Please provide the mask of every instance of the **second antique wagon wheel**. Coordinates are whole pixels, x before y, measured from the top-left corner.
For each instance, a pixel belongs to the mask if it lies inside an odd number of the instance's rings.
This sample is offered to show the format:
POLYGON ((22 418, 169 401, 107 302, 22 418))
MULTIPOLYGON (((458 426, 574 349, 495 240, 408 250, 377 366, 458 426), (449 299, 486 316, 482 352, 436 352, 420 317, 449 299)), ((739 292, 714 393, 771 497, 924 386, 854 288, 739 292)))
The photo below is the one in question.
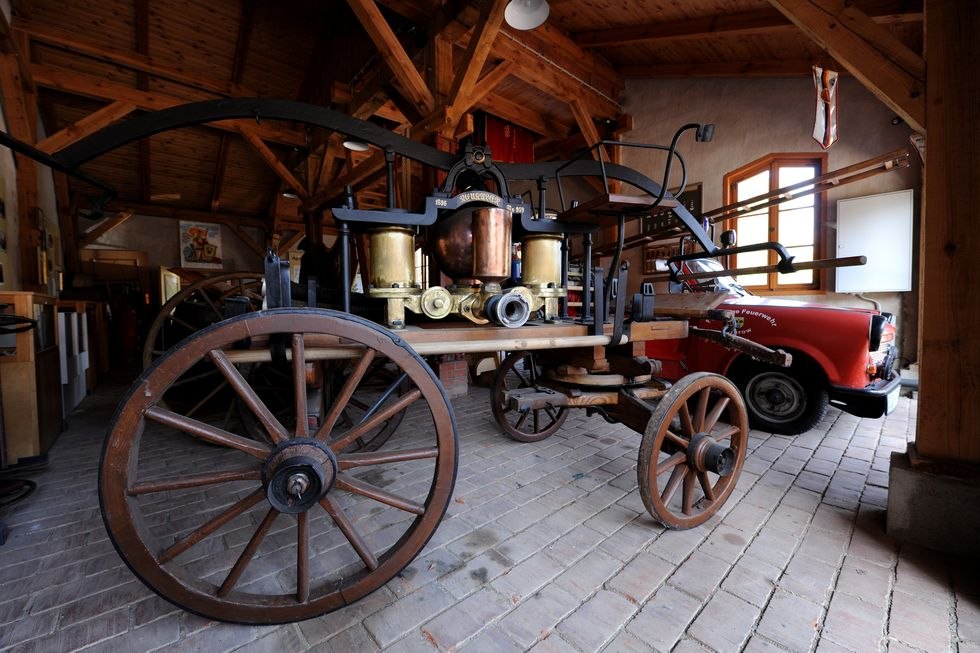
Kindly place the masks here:
POLYGON ((134 573, 160 595, 183 608, 209 618, 242 623, 281 623, 310 618, 352 603, 390 580, 420 552, 442 519, 453 490, 457 463, 456 420, 440 382, 420 357, 392 333, 357 316, 321 309, 274 309, 237 317, 204 329, 159 360, 136 381, 114 416, 104 447, 100 475, 102 513, 112 542, 134 573), (236 364, 270 361, 276 340, 283 343, 290 364, 294 415, 307 416, 307 362, 355 357, 357 363, 325 415, 315 424, 293 417, 291 430, 272 414, 236 364), (160 397, 189 367, 202 360, 215 368, 260 422, 272 444, 261 442, 161 405, 160 397), (407 375, 404 395, 390 397, 369 419, 347 429, 338 419, 359 381, 375 360, 383 357, 407 375), (384 452, 345 452, 348 444, 402 410, 406 424, 384 452))
POLYGON ((234 272, 204 278, 182 289, 167 301, 158 313, 148 330, 142 353, 142 366, 144 370, 157 358, 184 338, 210 325, 225 319, 225 302, 234 297, 248 298, 250 311, 258 310, 262 303, 262 284, 264 277, 263 272, 234 272))
POLYGON ((534 352, 516 352, 506 357, 499 367, 495 376, 491 406, 493 415, 500 428, 513 439, 524 442, 534 442, 543 440, 552 435, 561 427, 567 417, 568 408, 549 406, 537 409, 530 409, 522 412, 512 408, 504 401, 505 391, 535 386, 542 375, 542 369, 534 352))
MULTIPOLYGON (((350 428, 368 419, 393 395, 396 399, 405 393, 406 380, 398 367, 382 356, 376 356, 357 384, 338 418, 338 424, 350 428)), ((294 389, 291 380, 290 362, 282 363, 263 363, 249 366, 247 376, 250 383, 275 416, 288 428, 293 428, 294 389)), ((357 369, 358 361, 350 360, 318 361, 308 368, 308 376, 315 376, 315 388, 308 383, 308 416, 322 415, 343 389, 351 375, 357 369)), ((347 451, 375 451, 385 444, 404 419, 405 411, 395 414, 351 443, 347 451)), ((238 416, 246 434, 256 440, 269 441, 261 423, 243 402, 237 401, 238 416)))
POLYGON ((639 487, 644 505, 651 514, 669 528, 687 529, 703 523, 719 510, 734 489, 745 458, 748 436, 748 419, 744 402, 737 388, 726 378, 716 374, 700 372, 683 377, 667 391, 653 412, 641 441, 637 470, 639 487))
MULTIPOLYGON (((262 305, 262 283, 265 276, 260 272, 234 272, 207 277, 183 289, 168 300, 159 312, 149 328, 143 347, 142 364, 144 371, 160 356, 184 339, 202 329, 226 318, 230 302, 238 302, 237 313, 258 311, 262 305)), ((174 406, 192 407, 190 414, 224 413, 223 424, 227 426, 233 415, 228 384, 214 369, 206 365, 198 365, 190 368, 168 388, 166 402, 174 406)))

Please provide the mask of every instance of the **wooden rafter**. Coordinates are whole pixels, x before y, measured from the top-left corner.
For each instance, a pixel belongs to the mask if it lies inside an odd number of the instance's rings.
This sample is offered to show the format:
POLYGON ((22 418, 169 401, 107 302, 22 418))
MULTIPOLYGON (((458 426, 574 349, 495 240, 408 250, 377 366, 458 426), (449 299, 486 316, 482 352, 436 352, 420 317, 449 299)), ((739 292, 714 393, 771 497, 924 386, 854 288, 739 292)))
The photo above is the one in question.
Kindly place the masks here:
POLYGON ((94 243, 105 234, 121 225, 133 217, 134 211, 130 209, 126 209, 118 212, 115 216, 107 217, 93 227, 82 233, 78 239, 77 244, 77 248, 83 248, 94 243))
POLYGON ((229 222, 224 225, 229 228, 232 232, 260 258, 264 258, 266 251, 264 244, 258 242, 247 234, 239 224, 234 222, 229 222))
POLYGON ((925 62, 886 29, 875 23, 864 13, 842 0, 768 0, 806 34, 827 51, 881 100, 899 115, 914 129, 925 133, 925 62))
POLYGON ((304 184, 300 182, 278 157, 253 130, 251 126, 242 123, 238 124, 238 131, 242 136, 279 177, 303 199, 308 199, 309 195, 304 184))
POLYGON ((408 98, 423 115, 430 113, 435 107, 435 101, 419 72, 373 0, 348 0, 349 5, 372 40, 408 98))
MULTIPOLYGON (((122 84, 115 83, 105 79, 43 64, 30 64, 29 69, 38 86, 104 101, 120 100, 135 104, 139 109, 147 111, 156 111, 187 103, 189 99, 176 97, 157 92, 142 92, 122 84)), ((263 125, 255 125, 254 120, 228 120, 207 123, 206 127, 237 132, 237 124, 245 122, 264 140, 286 145, 306 146, 305 134, 297 130, 289 130, 263 125)))
POLYGON ((112 47, 80 37, 76 33, 22 19, 18 18, 14 19, 13 30, 24 32, 34 41, 60 48, 130 69, 139 71, 193 88, 224 96, 251 97, 257 95, 254 91, 236 84, 217 81, 198 75, 192 75, 165 65, 150 56, 112 47))
MULTIPOLYGON (((123 202, 116 201, 108 203, 105 208, 106 212, 132 210, 138 215, 186 220, 208 221, 224 224, 233 222, 241 226, 263 229, 267 228, 267 221, 253 216, 230 212, 213 212, 152 204, 145 204, 127 201, 123 202)), ((283 225, 299 224, 297 217, 293 215, 284 215, 281 216, 283 225)), ((87 198, 83 198, 80 202, 83 206, 87 198)))
POLYGON ((813 59, 786 59, 788 60, 768 61, 757 60, 749 61, 731 61, 695 63, 647 64, 629 65, 622 66, 617 69, 626 78, 710 77, 795 77, 812 75, 813 59))
MULTIPOLYGON (((771 34, 791 32, 797 29, 791 21, 778 11, 770 9, 756 11, 724 14, 639 25, 628 25, 607 29, 592 30, 575 33, 572 38, 578 45, 588 48, 642 43, 653 44, 664 44, 682 41, 691 41, 720 36, 731 37, 758 34, 771 34)), ((906 0, 889 0, 885 2, 870 2, 856 3, 876 22, 882 24, 922 21, 923 15, 921 2, 913 9, 906 0)))
POLYGON ((96 132, 133 112, 136 108, 135 104, 123 101, 116 101, 109 104, 45 139, 37 144, 38 149, 49 154, 55 152, 96 132))
POLYGON ((281 240, 277 248, 277 253, 281 256, 293 249, 305 238, 305 231, 301 230, 295 232, 292 236, 285 240, 281 240))
MULTIPOLYGON (((241 0, 239 27, 234 58, 232 64, 230 79, 230 84, 237 85, 241 82, 244 72, 244 67, 249 47, 254 19, 254 0, 241 0)), ((215 159, 215 167, 212 179, 212 189, 210 201, 211 210, 216 211, 220 205, 221 195, 229 148, 228 135, 224 132, 220 137, 215 159)))
POLYGON ((473 92, 500 28, 507 0, 494 0, 486 4, 478 22, 475 26, 465 55, 456 67, 457 71, 447 101, 451 118, 455 125, 462 113, 461 107, 474 105, 472 97, 473 92))
MULTIPOLYGON (((149 0, 136 0, 134 12, 135 49, 138 55, 146 56, 149 51, 149 0)), ((149 201, 151 194, 151 139, 145 138, 138 141, 139 172, 139 193, 143 202, 149 201)), ((149 75, 144 71, 137 71, 137 89, 144 92, 149 91, 149 75)))

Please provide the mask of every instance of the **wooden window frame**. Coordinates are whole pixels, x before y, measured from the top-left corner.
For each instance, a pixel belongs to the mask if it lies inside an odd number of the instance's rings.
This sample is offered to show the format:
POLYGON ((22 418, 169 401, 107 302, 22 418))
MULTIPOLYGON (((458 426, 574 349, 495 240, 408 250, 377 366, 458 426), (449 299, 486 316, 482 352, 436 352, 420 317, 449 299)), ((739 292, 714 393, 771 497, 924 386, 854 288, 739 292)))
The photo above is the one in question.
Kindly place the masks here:
MULTIPOLYGON (((818 166, 815 177, 825 174, 827 170, 828 156, 826 152, 783 152, 769 154, 728 173, 723 178, 724 201, 723 206, 737 202, 737 183, 766 170, 770 172, 770 190, 774 190, 772 180, 778 180, 778 168, 811 163, 818 166)), ((826 287, 825 270, 814 270, 813 282, 809 284, 778 284, 778 272, 767 273, 767 285, 745 286, 755 294, 783 294, 824 293, 826 287)), ((827 244, 827 204, 824 192, 814 193, 814 259, 824 258, 827 244)), ((780 204, 768 207, 769 228, 770 240, 778 240, 778 215, 780 204)), ((725 229, 736 229, 738 217, 725 221, 725 229)), ((775 252, 769 251, 769 265, 775 265, 779 260, 775 252)), ((735 268, 737 264, 737 254, 727 260, 727 267, 735 268)))

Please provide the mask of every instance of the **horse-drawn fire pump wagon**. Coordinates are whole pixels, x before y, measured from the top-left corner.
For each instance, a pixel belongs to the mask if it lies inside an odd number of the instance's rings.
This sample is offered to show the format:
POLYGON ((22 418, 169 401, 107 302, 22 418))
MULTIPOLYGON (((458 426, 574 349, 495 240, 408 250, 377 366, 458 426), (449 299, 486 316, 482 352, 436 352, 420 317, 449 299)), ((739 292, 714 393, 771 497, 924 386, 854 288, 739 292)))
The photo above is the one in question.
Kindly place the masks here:
MULTIPOLYGON (((149 343, 151 363, 123 398, 107 431, 100 474, 101 508, 110 537, 133 572, 161 596, 198 615, 241 623, 276 623, 307 619, 352 603, 388 582, 423 550, 451 502, 457 466, 457 424, 450 401, 424 356, 510 352, 499 365, 492 395, 492 413, 503 431, 518 441, 538 441, 558 431, 571 408, 584 408, 640 433, 636 479, 648 513, 669 528, 689 528, 707 521, 731 496, 746 454, 748 427, 744 402, 736 387, 721 375, 694 372, 671 384, 659 378, 660 362, 644 356, 645 342, 690 336, 687 319, 708 318, 726 326, 715 333, 697 333, 771 363, 787 365, 790 357, 734 335, 732 316, 715 309, 712 296, 686 296, 683 302, 661 300, 650 287, 628 298, 628 266, 620 263, 626 222, 655 210, 671 212, 663 234, 693 237, 703 258, 745 250, 717 247, 699 221, 666 193, 672 162, 685 166, 675 148, 682 133, 694 129, 699 141, 710 138, 711 126, 685 125, 669 146, 654 146, 666 152, 666 172, 659 184, 634 169, 585 156, 565 162, 497 164, 488 149, 469 146, 457 155, 436 150, 362 121, 320 107, 271 100, 220 100, 177 107, 116 124, 49 156, 4 137, 4 144, 73 175, 83 163, 133 140, 178 127, 229 118, 291 120, 338 132, 377 147, 386 155, 389 194, 387 210, 358 210, 351 199, 331 212, 339 230, 340 276, 329 289, 307 270, 307 285, 290 284, 286 265, 268 256, 261 297, 255 283, 233 275, 218 295, 202 294, 220 318, 167 349, 149 343), (407 158, 446 175, 418 213, 394 206, 394 161, 407 158), (592 235, 604 222, 615 226, 619 241, 609 269, 592 268, 592 235), (453 283, 422 288, 415 275, 415 245, 423 237, 435 264, 453 283), (569 251, 582 249, 584 297, 576 318, 568 315, 569 251), (566 205, 568 184, 581 177, 595 177, 605 192, 577 206, 566 205), (359 262, 365 293, 352 293, 350 251, 367 250, 359 262), (521 243, 523 262, 520 279, 511 279, 512 244, 521 243), (515 191, 523 185, 532 189, 530 202, 515 191)), ((798 270, 776 242, 763 245, 781 253, 780 271, 798 270)), ((162 322, 176 320, 169 304, 162 322)))

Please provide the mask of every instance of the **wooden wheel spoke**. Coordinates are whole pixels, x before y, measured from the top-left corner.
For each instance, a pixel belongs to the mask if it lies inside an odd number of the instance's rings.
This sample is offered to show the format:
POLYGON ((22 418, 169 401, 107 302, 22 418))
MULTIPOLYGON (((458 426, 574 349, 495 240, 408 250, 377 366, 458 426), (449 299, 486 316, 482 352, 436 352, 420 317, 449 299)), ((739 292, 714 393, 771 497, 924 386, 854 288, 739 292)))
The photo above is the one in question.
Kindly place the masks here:
POLYGON ((149 419, 159 423, 176 429, 212 443, 239 450, 250 455, 264 460, 271 451, 269 446, 251 439, 236 435, 227 431, 159 407, 155 406, 147 409, 144 415, 149 419))
POLYGON ((385 422, 397 413, 406 409, 423 395, 419 389, 415 388, 387 406, 361 422, 338 438, 330 442, 330 447, 335 453, 340 451, 356 440, 385 422))
POLYGON ((692 438, 696 431, 694 428, 689 408, 686 402, 680 404, 678 413, 681 421, 682 434, 688 438, 692 438))
POLYGON ((225 317, 223 313, 217 306, 206 291, 202 289, 200 293, 204 300, 207 305, 211 308, 215 315, 217 319, 216 321, 221 321, 225 317))
POLYGON ((697 477, 706 498, 710 501, 714 501, 715 497, 711 481, 707 473, 703 471, 698 471, 697 477))
POLYGON ((516 365, 512 370, 519 380, 518 388, 524 388, 533 386, 533 381, 530 380, 522 374, 521 370, 517 369, 516 365))
POLYGON ((553 423, 558 421, 558 415, 555 410, 552 406, 546 406, 544 409, 551 419, 553 423))
POLYGON ((656 465, 655 476, 659 476, 669 470, 676 467, 682 463, 685 463, 687 458, 686 452, 680 452, 672 455, 665 461, 656 465))
POLYGON ((320 500, 320 504, 329 515, 368 569, 373 571, 378 565, 377 559, 341 508, 332 502, 329 495, 320 500))
POLYGON ((413 514, 422 515, 425 511, 425 506, 417 502, 401 497, 344 473, 338 473, 335 482, 335 487, 356 494, 360 495, 413 514))
POLYGON ((661 494, 661 502, 665 505, 669 503, 673 497, 681 483, 687 475, 688 469, 686 466, 675 466, 668 481, 661 494))
POLYGON ((272 413, 255 391, 248 383, 237 368, 228 359, 224 352, 218 349, 210 350, 210 356, 215 365, 221 372, 227 381, 263 426, 273 442, 277 443, 290 438, 287 430, 272 413))
POLYGON ((355 407, 360 409, 363 411, 367 411, 369 407, 367 404, 353 397, 349 400, 348 404, 355 407))
POLYGON ((233 589, 255 554, 259 546, 280 513, 274 508, 270 508, 263 520, 252 536, 217 592, 217 596, 224 597, 233 589))
POLYGON ((333 429, 341 412, 345 409, 353 394, 375 357, 376 351, 368 348, 346 380, 340 392, 334 401, 332 406, 313 438, 320 440, 325 440, 333 429))
POLYGON ((681 449, 686 451, 690 444, 689 440, 681 436, 676 434, 669 430, 667 430, 664 437, 665 440, 670 442, 681 448, 681 449))
POLYGON ((308 436, 306 371, 305 348, 304 338, 302 334, 293 334, 291 345, 293 376, 293 384, 295 404, 295 426, 294 435, 299 438, 308 436))
POLYGON ((216 370, 210 370, 208 371, 190 376, 184 376, 172 383, 169 387, 169 389, 177 388, 181 386, 198 382, 209 377, 217 375, 219 372, 216 370))
POLYGON ((175 316, 171 314, 167 316, 170 321, 192 332, 196 332, 201 327, 192 325, 184 320, 175 316))
POLYGON ((694 491, 695 475, 692 469, 690 472, 685 475, 684 479, 682 501, 682 508, 683 514, 689 516, 693 513, 694 497, 694 491))
POLYGON ((533 411, 533 431, 536 433, 541 431, 540 424, 540 413, 541 411, 537 409, 533 411))
POLYGON ((156 479, 140 482, 128 488, 126 493, 130 496, 135 496, 160 492, 197 487, 233 481, 250 480, 261 480, 261 473, 259 469, 244 469, 232 471, 203 473, 196 475, 182 477, 178 479, 156 479))
POLYGON ((707 416, 705 422, 703 429, 703 432, 709 433, 714 427, 722 414, 728 406, 730 402, 730 398, 725 396, 719 398, 707 416))
POLYGON ((710 388, 704 388, 699 392, 696 410, 694 417, 693 426, 696 432, 703 432, 706 430, 705 425, 705 420, 709 397, 710 399, 710 388))
POLYGON ((338 466, 341 471, 352 468, 400 462, 404 461, 437 458, 439 451, 437 447, 378 452, 361 452, 338 455, 338 466))
POLYGON ((310 583, 309 564, 309 513, 306 511, 297 514, 297 587, 296 600, 301 603, 305 603, 309 598, 309 587, 310 583))
POLYGON ((195 405, 189 410, 185 414, 186 417, 191 417, 209 401, 228 385, 227 381, 223 381, 213 389, 195 405))
POLYGON ((521 412, 521 416, 515 424, 513 428, 516 430, 519 430, 526 420, 530 413, 529 409, 521 412))
POLYGON ((717 442, 721 443, 727 440, 731 442, 732 438, 741 432, 741 428, 736 425, 730 425, 725 429, 713 437, 717 442))
POLYGON ((158 560, 160 564, 166 563, 190 548, 224 525, 256 505, 265 498, 265 490, 260 487, 243 499, 237 502, 229 508, 194 531, 179 540, 160 554, 158 560))

